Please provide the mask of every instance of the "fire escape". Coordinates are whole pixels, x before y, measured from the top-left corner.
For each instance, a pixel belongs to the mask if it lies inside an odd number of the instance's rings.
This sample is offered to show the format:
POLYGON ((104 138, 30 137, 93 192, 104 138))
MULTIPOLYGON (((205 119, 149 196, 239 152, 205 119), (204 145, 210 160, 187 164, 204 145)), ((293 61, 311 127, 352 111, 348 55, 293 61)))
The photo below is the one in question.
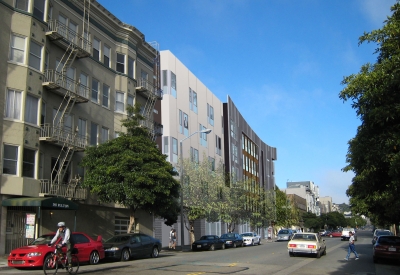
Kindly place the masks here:
POLYGON ((163 96, 160 83, 160 56, 157 42, 152 42, 151 45, 157 52, 157 55, 154 60, 153 72, 155 77, 153 79, 153 83, 143 78, 138 79, 137 83, 136 92, 142 94, 146 99, 147 97, 146 103, 142 111, 142 114, 145 119, 141 123, 141 125, 149 130, 150 140, 155 141, 157 137, 163 135, 163 129, 162 125, 154 121, 153 117, 154 107, 157 100, 161 100, 163 96))
POLYGON ((52 123, 41 124, 40 140, 60 146, 61 148, 59 155, 51 171, 51 179, 41 179, 41 196, 55 196, 78 200, 86 199, 88 191, 80 186, 80 177, 66 179, 67 172, 75 151, 84 151, 87 144, 87 138, 78 134, 79 129, 72 130, 68 129, 64 126, 75 104, 85 103, 89 101, 89 86, 83 85, 72 77, 68 76, 68 72, 75 59, 90 57, 91 43, 85 36, 89 31, 90 0, 70 0, 83 10, 82 25, 82 31, 80 35, 58 20, 51 20, 48 25, 48 29, 46 35, 50 41, 65 51, 62 58, 54 70, 50 69, 45 71, 44 80, 42 84, 48 91, 60 96, 62 100, 57 110, 52 123))

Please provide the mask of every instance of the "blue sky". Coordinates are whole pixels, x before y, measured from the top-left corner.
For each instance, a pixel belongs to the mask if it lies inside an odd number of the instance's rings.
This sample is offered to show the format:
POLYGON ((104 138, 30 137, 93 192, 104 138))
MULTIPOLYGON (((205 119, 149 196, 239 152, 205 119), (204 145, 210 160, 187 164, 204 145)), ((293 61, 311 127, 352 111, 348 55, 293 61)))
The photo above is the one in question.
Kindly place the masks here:
POLYGON ((357 127, 360 123, 349 103, 343 103, 337 96, 344 87, 340 84, 344 76, 358 73, 362 64, 375 62, 376 57, 373 53, 377 45, 369 44, 358 46, 358 39, 362 34, 382 27, 395 0, 202 0, 99 0, 101 4, 123 22, 134 26, 144 34, 147 42, 157 41, 161 50, 169 50, 191 71, 223 102, 230 96, 246 120, 266 144, 277 148, 278 159, 275 163, 276 183, 279 188, 286 188, 286 181, 312 181, 320 187, 320 196, 331 196, 334 203, 349 203, 345 193, 354 174, 340 171, 346 164, 347 142, 355 136, 357 127))

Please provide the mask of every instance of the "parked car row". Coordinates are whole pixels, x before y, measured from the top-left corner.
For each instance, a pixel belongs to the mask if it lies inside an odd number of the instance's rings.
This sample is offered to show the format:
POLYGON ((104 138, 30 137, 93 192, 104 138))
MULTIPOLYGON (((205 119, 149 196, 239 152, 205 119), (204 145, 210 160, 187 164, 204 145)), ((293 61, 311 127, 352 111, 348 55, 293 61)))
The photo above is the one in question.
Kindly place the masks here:
POLYGON ((205 250, 210 250, 212 251, 216 249, 224 249, 230 247, 235 248, 240 246, 241 247, 248 245, 261 245, 261 237, 257 234, 253 232, 246 232, 241 234, 235 233, 227 233, 220 236, 214 235, 203 235, 200 239, 193 242, 192 247, 192 251, 205 250))
MULTIPOLYGON (((161 247, 161 241, 145 234, 139 233, 116 235, 104 242, 100 235, 95 239, 91 238, 88 234, 81 232, 73 232, 71 238, 74 245, 78 252, 77 255, 79 262, 87 262, 90 264, 97 264, 104 259, 111 259, 125 261, 135 257, 144 257, 142 256, 158 257, 161 247)), ((38 267, 43 266, 44 258, 54 251, 54 246, 48 246, 49 242, 55 237, 55 233, 44 234, 28 245, 17 248, 11 251, 8 257, 8 266, 17 268, 32 267, 38 267)), ((55 245, 61 242, 61 238, 55 242, 55 245)), ((66 252, 66 247, 63 247, 63 252, 66 252)))

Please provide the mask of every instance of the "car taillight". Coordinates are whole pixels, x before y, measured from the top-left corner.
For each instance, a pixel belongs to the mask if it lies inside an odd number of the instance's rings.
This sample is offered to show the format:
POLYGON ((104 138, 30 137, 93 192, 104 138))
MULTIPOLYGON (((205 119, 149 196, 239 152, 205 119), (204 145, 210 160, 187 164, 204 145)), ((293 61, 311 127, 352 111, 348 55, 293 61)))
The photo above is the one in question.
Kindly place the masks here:
POLYGON ((316 247, 316 245, 308 245, 307 247, 311 249, 315 249, 316 247))
POLYGON ((377 250, 382 251, 386 251, 387 249, 387 247, 379 245, 375 245, 374 249, 377 250))
POLYGON ((298 245, 294 244, 289 244, 289 247, 296 247, 298 245))

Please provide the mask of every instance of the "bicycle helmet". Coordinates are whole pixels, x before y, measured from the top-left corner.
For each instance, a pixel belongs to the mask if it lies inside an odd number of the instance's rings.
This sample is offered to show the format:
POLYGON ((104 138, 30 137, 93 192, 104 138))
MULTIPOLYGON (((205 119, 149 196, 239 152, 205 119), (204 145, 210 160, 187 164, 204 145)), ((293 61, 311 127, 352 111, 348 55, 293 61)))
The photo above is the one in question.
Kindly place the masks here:
POLYGON ((65 222, 60 222, 56 225, 59 227, 65 227, 65 222))

